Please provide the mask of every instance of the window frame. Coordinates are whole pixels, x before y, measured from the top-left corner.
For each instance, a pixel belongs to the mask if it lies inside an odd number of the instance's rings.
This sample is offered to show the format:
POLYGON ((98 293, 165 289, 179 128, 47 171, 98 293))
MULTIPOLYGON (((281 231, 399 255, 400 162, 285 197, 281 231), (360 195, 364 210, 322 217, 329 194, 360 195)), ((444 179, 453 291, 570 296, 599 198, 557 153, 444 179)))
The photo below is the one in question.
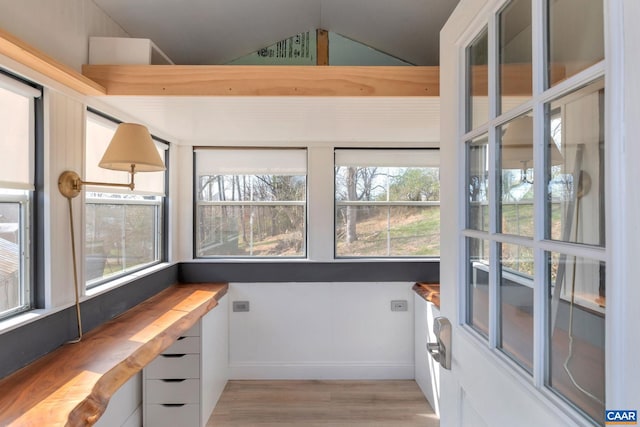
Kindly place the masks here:
POLYGON ((19 305, 0 313, 0 321, 34 309, 44 307, 44 246, 40 237, 40 230, 44 229, 44 211, 42 207, 44 202, 44 138, 43 87, 31 81, 0 68, 0 78, 8 83, 2 86, 7 90, 23 95, 29 100, 29 139, 30 149, 29 160, 32 170, 33 189, 24 190, 24 194, 4 195, 0 196, 0 201, 4 203, 18 203, 20 212, 19 240, 22 251, 19 262, 20 279, 18 287, 19 293, 19 305))
MULTIPOLYGON (((338 249, 337 226, 336 220, 339 207, 359 206, 384 207, 390 208, 393 207, 421 207, 440 206, 441 201, 392 201, 388 200, 382 201, 359 201, 337 200, 337 178, 338 168, 343 167, 350 167, 339 165, 336 159, 336 154, 341 150, 357 150, 346 147, 334 147, 333 182, 333 204, 334 208, 333 217, 333 260, 368 260, 377 259, 390 260, 397 259, 420 260, 435 260, 440 258, 440 252, 436 255, 338 255, 338 249)), ((377 152, 410 151, 437 152, 439 158, 439 148, 394 148, 381 147, 377 148, 356 149, 365 156, 369 152, 377 152)), ((402 168, 412 168, 417 169, 421 168, 438 169, 439 176, 440 165, 438 161, 438 166, 392 166, 402 168)), ((386 168, 391 166, 359 166, 363 168, 366 167, 386 168)), ((390 239, 389 234, 386 239, 390 239)))
MULTIPOLYGON (((308 147, 279 147, 275 146, 257 147, 203 147, 193 146, 193 240, 192 255, 194 259, 207 260, 231 260, 235 259, 257 261, 272 261, 276 260, 286 261, 308 259, 309 255, 309 152, 308 147), (251 151, 265 150, 284 151, 298 150, 305 152, 305 179, 304 200, 257 201, 253 200, 223 201, 201 201, 198 194, 200 176, 214 176, 235 177, 246 176, 253 177, 263 175, 259 173, 227 174, 209 174, 199 175, 197 159, 198 152, 209 150, 243 150, 250 156, 251 151), (231 254, 225 255, 201 255, 199 226, 200 210, 202 206, 257 207, 282 206, 303 206, 303 234, 302 239, 303 251, 302 255, 284 256, 236 255, 231 254)), ((286 174, 274 176, 287 176, 286 174)), ((294 177, 303 175, 290 175, 294 177)))
POLYGON ((0 203, 8 203, 18 205, 19 210, 18 247, 24 255, 19 257, 19 264, 18 299, 19 297, 18 305, 0 313, 0 320, 7 318, 34 308, 34 300, 33 265, 32 230, 33 216, 31 211, 31 207, 34 198, 31 190, 22 194, 10 195, 0 195, 0 203))

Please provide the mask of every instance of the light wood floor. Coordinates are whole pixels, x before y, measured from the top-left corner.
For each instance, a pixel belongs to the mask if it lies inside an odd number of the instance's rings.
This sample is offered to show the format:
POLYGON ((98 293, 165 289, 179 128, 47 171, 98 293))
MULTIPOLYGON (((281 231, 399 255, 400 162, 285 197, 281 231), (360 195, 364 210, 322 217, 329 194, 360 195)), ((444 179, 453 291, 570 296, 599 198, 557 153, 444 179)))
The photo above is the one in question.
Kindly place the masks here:
POLYGON ((414 381, 229 381, 209 421, 206 426, 348 426, 357 425, 398 427, 407 426, 438 427, 440 422, 414 381))

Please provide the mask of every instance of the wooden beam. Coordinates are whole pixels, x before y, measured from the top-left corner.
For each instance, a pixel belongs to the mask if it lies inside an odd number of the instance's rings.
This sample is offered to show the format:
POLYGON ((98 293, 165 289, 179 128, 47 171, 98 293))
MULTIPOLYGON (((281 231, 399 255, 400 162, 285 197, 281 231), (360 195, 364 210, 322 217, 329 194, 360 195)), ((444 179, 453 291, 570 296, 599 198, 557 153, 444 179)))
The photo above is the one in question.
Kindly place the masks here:
POLYGON ((328 31, 321 29, 317 29, 316 34, 317 58, 316 65, 323 66, 329 65, 329 48, 328 31))
MULTIPOLYGON (((500 68, 502 84, 501 91, 502 95, 507 96, 531 96, 532 92, 532 68, 531 64, 502 64, 500 68)), ((486 65, 478 65, 472 67, 472 92, 473 96, 488 96, 488 69, 486 65)), ((553 64, 551 67, 551 82, 562 81, 565 77, 565 68, 563 64, 553 64)))
POLYGON ((61 63, 9 33, 0 29, 0 54, 10 58, 15 61, 32 69, 84 95, 105 95, 106 91, 104 87, 89 79, 73 69, 61 63))
POLYGON ((337 66, 333 67, 299 66, 239 66, 129 65, 84 65, 83 74, 106 88, 108 95, 173 96, 439 96, 439 67, 385 66, 337 66))

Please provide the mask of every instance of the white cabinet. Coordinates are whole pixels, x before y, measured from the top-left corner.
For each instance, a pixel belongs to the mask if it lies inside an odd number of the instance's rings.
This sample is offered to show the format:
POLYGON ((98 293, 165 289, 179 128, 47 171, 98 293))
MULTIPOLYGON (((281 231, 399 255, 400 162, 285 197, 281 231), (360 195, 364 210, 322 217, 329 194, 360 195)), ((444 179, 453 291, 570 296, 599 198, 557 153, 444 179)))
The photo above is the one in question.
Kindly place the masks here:
POLYGON ((432 303, 427 301, 417 294, 414 294, 415 338, 415 379, 420 388, 437 415, 440 416, 440 366, 427 351, 427 341, 435 342, 435 337, 433 333, 433 319, 440 315, 439 309, 432 303))
POLYGON ((173 63, 170 58, 161 51, 150 39, 142 38, 114 37, 90 37, 89 44, 89 64, 146 65, 172 65, 173 63))
POLYGON ((215 308, 208 313, 188 331, 177 339, 175 343, 143 369, 143 391, 144 427, 188 427, 205 426, 228 379, 228 319, 227 298, 223 297, 215 308))

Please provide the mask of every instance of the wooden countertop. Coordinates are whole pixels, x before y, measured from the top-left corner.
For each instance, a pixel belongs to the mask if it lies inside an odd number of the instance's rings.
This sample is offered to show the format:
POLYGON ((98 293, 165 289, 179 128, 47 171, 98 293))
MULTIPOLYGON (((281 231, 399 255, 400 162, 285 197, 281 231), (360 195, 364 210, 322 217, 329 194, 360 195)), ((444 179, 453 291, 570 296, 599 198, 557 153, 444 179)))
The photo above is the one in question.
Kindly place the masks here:
POLYGON ((438 308, 440 308, 440 284, 416 283, 412 289, 419 295, 427 301, 432 303, 438 308))
POLYGON ((200 284, 176 284, 132 308, 121 315, 84 335, 82 342, 75 344, 66 344, 0 381, 0 426, 89 426, 94 424, 104 412, 111 397, 122 385, 168 347, 183 333, 193 326, 202 316, 215 307, 228 288, 227 284, 204 283, 200 284))

